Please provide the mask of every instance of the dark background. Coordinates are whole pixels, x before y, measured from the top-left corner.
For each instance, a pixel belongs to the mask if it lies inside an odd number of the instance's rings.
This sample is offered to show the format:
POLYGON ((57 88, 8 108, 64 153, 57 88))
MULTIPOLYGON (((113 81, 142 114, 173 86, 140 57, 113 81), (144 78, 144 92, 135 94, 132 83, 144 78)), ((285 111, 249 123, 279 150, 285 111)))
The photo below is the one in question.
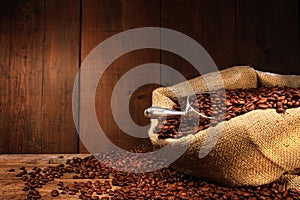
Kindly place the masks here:
MULTIPOLYGON (((102 41, 115 34, 133 28, 152 26, 173 29, 181 32, 198 41, 208 52, 216 63, 220 70, 236 65, 249 65, 260 70, 284 74, 300 74, 300 64, 299 60, 300 50, 300 33, 299 0, 293 0, 179 0, 42 0, 3 0, 0 5, 0 153, 77 153, 86 151, 76 133, 72 116, 72 92, 75 76, 80 64, 89 52, 102 41)), ((113 142, 125 149, 149 141, 130 137, 118 129, 112 118, 110 109, 110 98, 113 86, 122 75, 130 69, 140 64, 153 62, 166 64, 178 70, 188 78, 192 78, 199 75, 185 60, 173 54, 162 51, 151 49, 135 51, 120 57, 107 70, 98 87, 96 101, 96 107, 99 120, 104 130, 113 142)), ((130 105, 131 116, 138 124, 145 124, 149 121, 143 117, 143 110, 151 104, 151 91, 159 85, 147 85, 134 92, 130 105)), ((157 77, 159 81, 161 72, 157 70, 157 77)))

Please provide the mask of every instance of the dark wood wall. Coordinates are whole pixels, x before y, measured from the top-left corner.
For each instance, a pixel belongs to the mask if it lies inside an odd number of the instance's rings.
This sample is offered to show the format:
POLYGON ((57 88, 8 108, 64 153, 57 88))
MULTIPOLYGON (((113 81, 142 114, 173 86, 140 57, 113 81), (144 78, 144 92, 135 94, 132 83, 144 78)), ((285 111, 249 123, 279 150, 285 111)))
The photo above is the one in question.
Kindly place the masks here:
MULTIPOLYGON (((120 0, 18 0, 14 1, 4 0, 0 5, 0 153, 73 153, 86 151, 76 133, 72 116, 72 92, 74 80, 80 64, 92 49, 107 38, 113 35, 129 29, 149 26, 170 28, 181 32, 191 37, 200 43, 209 53, 220 70, 234 65, 250 65, 260 70, 284 74, 300 74, 300 33, 299 0, 254 0, 250 1, 228 0, 120 0)), ((123 148, 128 148, 143 143, 148 143, 148 139, 139 139, 131 137, 122 132, 114 122, 110 109, 110 99, 113 87, 120 77, 130 69, 138 65, 151 62, 162 63, 173 67, 190 79, 199 75, 188 62, 174 54, 163 51, 149 49, 136 51, 120 57, 110 66, 101 80, 97 90, 96 101, 97 115, 102 127, 112 141, 123 148)), ((134 92, 130 104, 130 111, 135 122, 141 125, 149 123, 143 116, 143 110, 151 104, 151 91, 159 85, 147 85, 134 92)), ((159 82, 161 70, 156 72, 159 82)))
POLYGON ((0 120, 0 152, 5 153, 35 153, 62 152, 76 152, 78 148, 78 139, 74 128, 72 115, 71 100, 73 81, 79 66, 80 22, 80 1, 66 0, 49 1, 47 0, 36 0, 29 1, 21 0, 19 1, 1 1, 0 6, 0 120))

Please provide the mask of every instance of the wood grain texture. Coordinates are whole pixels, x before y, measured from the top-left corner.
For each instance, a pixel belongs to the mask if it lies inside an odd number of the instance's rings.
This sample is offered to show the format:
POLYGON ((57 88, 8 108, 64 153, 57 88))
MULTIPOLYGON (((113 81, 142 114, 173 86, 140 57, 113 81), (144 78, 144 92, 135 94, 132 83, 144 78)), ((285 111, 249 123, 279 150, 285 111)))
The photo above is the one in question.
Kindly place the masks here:
MULTIPOLYGON (((38 21, 41 17, 39 8, 43 8, 43 2, 38 3, 31 1, 18 1, 8 4, 11 10, 8 15, 1 20, 2 27, 1 42, 1 55, 2 68, 6 70, 7 76, 5 77, 8 90, 4 95, 5 99, 8 100, 7 108, 1 120, 5 125, 0 128, 6 127, 6 131, 0 131, 5 138, 4 142, 1 146, 1 152, 26 152, 41 151, 42 147, 42 123, 40 119, 42 119, 42 72, 43 60, 36 58, 43 50, 42 44, 44 39, 41 36, 43 32, 39 27, 43 25, 43 21, 38 21), (9 120, 5 120, 6 116, 9 120)), ((2 109, 7 106, 1 106, 2 109)), ((4 6, 0 8, 6 9, 4 6)))
POLYGON ((284 74, 300 74, 300 39, 299 32, 300 28, 299 21, 299 1, 295 0, 287 1, 280 0, 268 1, 270 0, 262 1, 254 0, 256 1, 236 1, 237 41, 237 64, 245 64, 250 65, 260 70, 284 74))
POLYGON ((79 35, 79 1, 73 5, 74 1, 65 0, 63 1, 49 1, 19 0, 21 1, 7 2, 1 8, 1 33, 0 37, 1 77, 1 128, 0 132, 4 140, 1 140, 0 153, 13 153, 72 152, 77 152, 77 139, 73 124, 71 105, 71 95, 74 76, 78 69, 79 35))
MULTIPOLYGON (((101 42, 113 35, 129 29, 142 27, 155 26, 160 26, 160 18, 159 1, 136 0, 132 1, 111 0, 88 0, 82 2, 82 60, 87 56, 89 52, 101 42)), ((102 77, 99 82, 96 97, 96 109, 99 123, 109 139, 118 146, 126 149, 144 143, 148 143, 149 139, 141 139, 132 137, 123 132, 115 123, 111 111, 111 97, 114 85, 127 71, 139 65, 150 62, 159 63, 160 55, 159 51, 151 50, 142 50, 128 53, 120 57, 111 64, 102 77)), ((147 90, 139 90, 136 92, 126 86, 125 82, 122 89, 128 91, 127 96, 119 98, 127 98, 134 93, 131 98, 135 105, 130 108, 135 115, 141 117, 135 117, 136 123, 146 123, 142 112, 146 107, 151 105, 151 93, 153 89, 149 87, 147 90)), ((80 152, 86 151, 82 142, 80 148, 80 152)), ((159 82, 159 69, 155 73, 157 74, 156 78, 159 82)), ((126 109, 118 105, 119 110, 126 109)), ((114 48, 120 48, 117 46, 114 48)))
MULTIPOLYGON (((161 23, 163 27, 176 30, 187 35, 196 41, 205 49, 215 62, 219 69, 223 69, 235 64, 235 16, 234 9, 235 1, 233 0, 226 1, 204 0, 195 1, 191 0, 186 1, 174 0, 162 0, 161 9, 161 23)), ((188 79, 190 79, 200 75, 193 67, 181 58, 175 58, 176 55, 173 55, 167 52, 162 52, 162 63, 166 63, 179 71, 188 79)), ((201 65, 202 70, 202 74, 214 71, 201 65)), ((173 77, 167 77, 172 84, 177 77, 171 76, 173 77)), ((163 72, 167 75, 169 73, 163 72)))
POLYGON ((73 84, 75 76, 79 67, 78 58, 79 53, 80 31, 80 1, 64 0, 65 1, 58 0, 60 1, 45 1, 46 5, 45 16, 44 39, 43 66, 44 64, 43 79, 43 128, 42 133, 44 138, 43 140, 42 153, 72 153, 77 152, 78 146, 78 142, 77 135, 75 131, 72 113, 72 96, 73 84))
POLYGON ((1 57, 0 64, 0 131, 1 135, 0 146, 0 152, 8 151, 9 147, 10 139, 10 94, 10 68, 9 66, 11 62, 10 57, 10 51, 9 50, 11 45, 9 39, 11 32, 7 27, 9 26, 9 20, 13 15, 15 5, 10 4, 9 1, 3 1, 2 4, 0 14, 0 41, 1 45, 0 56, 1 57))

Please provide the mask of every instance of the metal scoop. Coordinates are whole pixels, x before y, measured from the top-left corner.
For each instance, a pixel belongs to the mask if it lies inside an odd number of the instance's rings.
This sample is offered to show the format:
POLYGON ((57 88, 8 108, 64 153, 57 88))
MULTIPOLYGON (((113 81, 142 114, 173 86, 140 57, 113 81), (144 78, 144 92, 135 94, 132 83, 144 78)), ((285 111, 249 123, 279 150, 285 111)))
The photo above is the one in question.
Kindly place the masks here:
POLYGON ((191 96, 187 96, 187 98, 186 107, 184 111, 171 110, 166 108, 158 107, 152 107, 148 108, 144 111, 144 115, 149 118, 155 118, 171 116, 186 115, 191 112, 192 112, 204 118, 209 119, 214 119, 214 117, 209 117, 197 111, 191 106, 189 101, 190 97, 191 96))

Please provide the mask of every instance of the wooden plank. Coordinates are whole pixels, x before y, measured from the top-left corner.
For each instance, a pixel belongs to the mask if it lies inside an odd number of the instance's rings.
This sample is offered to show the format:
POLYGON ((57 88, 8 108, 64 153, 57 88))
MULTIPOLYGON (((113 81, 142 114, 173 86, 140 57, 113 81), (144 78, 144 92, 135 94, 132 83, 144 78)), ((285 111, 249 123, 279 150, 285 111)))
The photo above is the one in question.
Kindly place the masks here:
MULTIPOLYGON (((133 28, 153 26, 159 26, 160 22, 159 7, 159 1, 136 0, 132 1, 128 1, 114 0, 113 2, 109 0, 87 0, 82 2, 82 60, 87 56, 89 52, 101 42, 113 35, 133 28)), ((130 137, 117 127, 113 119, 110 107, 111 96, 114 85, 120 78, 125 73, 129 70, 138 65, 151 62, 154 63, 159 63, 159 58, 160 52, 153 50, 142 50, 129 53, 117 59, 107 70, 99 82, 96 97, 96 107, 98 119, 104 131, 112 142, 123 148, 129 148, 144 143, 148 143, 149 139, 141 139, 130 137)), ((133 117, 137 123, 144 124, 146 119, 143 116, 143 110, 147 107, 151 105, 151 100, 150 96, 154 87, 150 87, 145 90, 137 90, 130 101, 135 103, 130 108, 133 117)), ((126 88, 126 84, 124 84, 124 90, 128 90, 128 96, 135 91, 130 91, 130 88, 126 88)), ((86 152, 83 143, 80 146, 80 152, 86 152)), ((159 71, 157 69, 155 77, 159 82, 159 71)), ((121 107, 117 109, 125 109, 121 107)))
POLYGON ((4 97, 8 103, 9 111, 6 107, 5 113, 2 115, 1 124, 1 130, 4 124, 5 130, 1 131, 4 136, 4 142, 1 146, 1 152, 28 152, 41 151, 42 129, 40 121, 42 117, 41 109, 42 103, 41 97, 42 95, 42 70, 43 62, 41 58, 41 52, 43 52, 43 48, 41 44, 43 44, 43 32, 41 28, 43 25, 42 14, 39 9, 43 7, 43 2, 23 1, 5 3, 11 10, 5 12, 6 6, 0 8, 4 11, 4 17, 1 21, 2 26, 1 43, 1 63, 7 74, 5 82, 6 91, 4 97))
POLYGON ((237 56, 239 64, 248 64, 260 70, 286 74, 300 74, 300 62, 299 57, 300 53, 299 18, 299 1, 295 0, 287 1, 280 0, 270 1, 237 1, 237 46, 238 52, 237 56))
POLYGON ((77 138, 73 124, 71 105, 71 99, 73 80, 78 67, 79 41, 79 7, 79 0, 75 3, 73 0, 55 1, 44 1, 22 0, 20 1, 6 1, 0 6, 1 12, 1 19, 0 24, 1 29, 0 42, 1 84, 0 88, 1 92, 1 119, 1 142, 0 153, 5 153, 77 152, 77 138))
POLYGON ((73 1, 73 0, 45 1, 45 14, 44 40, 43 65, 44 63, 43 81, 43 128, 42 153, 74 153, 78 151, 78 138, 75 130, 72 113, 72 95, 73 83, 79 66, 79 62, 78 58, 79 54, 80 30, 80 0, 73 1))
POLYGON ((0 53, 0 110, 0 132, 1 136, 0 145, 0 152, 5 152, 9 149, 10 131, 9 133, 10 127, 10 118, 11 120, 10 111, 10 61, 11 45, 9 36, 10 36, 9 23, 16 5, 10 3, 10 1, 2 1, 0 8, 0 46, 1 44, 0 53))
MULTIPOLYGON (((191 0, 187 1, 173 0, 162 0, 161 10, 161 22, 163 27, 175 30, 185 34, 198 42, 202 46, 203 46, 210 55, 220 70, 226 68, 235 64, 235 23, 234 0, 225 1, 207 0, 195 1, 191 0)), ((200 75, 191 65, 176 55, 166 52, 162 52, 162 63, 170 66, 179 71, 188 79, 190 79, 200 75)), ((176 76, 168 77, 168 72, 163 72, 166 78, 166 82, 175 83, 176 79, 181 80, 176 76)), ((212 69, 208 69, 203 66, 203 74, 213 71, 212 69)))

